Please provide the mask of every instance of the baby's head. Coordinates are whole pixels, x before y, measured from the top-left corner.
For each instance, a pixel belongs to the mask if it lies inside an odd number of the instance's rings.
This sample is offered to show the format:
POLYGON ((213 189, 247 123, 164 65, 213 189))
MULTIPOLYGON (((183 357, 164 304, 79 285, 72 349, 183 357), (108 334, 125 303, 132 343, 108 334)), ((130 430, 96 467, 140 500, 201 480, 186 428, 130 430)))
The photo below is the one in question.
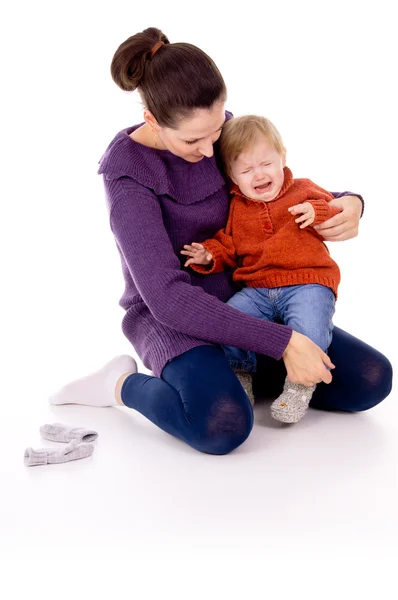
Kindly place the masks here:
POLYGON ((255 200, 267 202, 273 200, 278 194, 283 184, 284 178, 283 169, 286 163, 286 153, 281 136, 276 128, 268 119, 258 116, 248 115, 230 119, 224 124, 220 141, 220 148, 226 172, 239 187, 244 195, 255 200))

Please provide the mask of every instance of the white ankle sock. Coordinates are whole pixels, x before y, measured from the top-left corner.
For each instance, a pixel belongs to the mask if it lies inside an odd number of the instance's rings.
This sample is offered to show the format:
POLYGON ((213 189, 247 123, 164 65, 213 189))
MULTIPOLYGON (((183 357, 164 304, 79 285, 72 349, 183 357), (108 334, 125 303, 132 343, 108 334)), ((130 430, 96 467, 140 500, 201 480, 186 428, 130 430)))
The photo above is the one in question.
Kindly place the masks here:
POLYGON ((63 404, 79 404, 102 407, 113 406, 117 405, 115 397, 115 390, 116 384, 121 375, 131 372, 137 372, 137 366, 135 360, 131 357, 127 355, 122 355, 116 357, 106 364, 99 370, 87 376, 69 383, 60 389, 56 394, 52 395, 49 399, 50 404, 60 405, 63 404))

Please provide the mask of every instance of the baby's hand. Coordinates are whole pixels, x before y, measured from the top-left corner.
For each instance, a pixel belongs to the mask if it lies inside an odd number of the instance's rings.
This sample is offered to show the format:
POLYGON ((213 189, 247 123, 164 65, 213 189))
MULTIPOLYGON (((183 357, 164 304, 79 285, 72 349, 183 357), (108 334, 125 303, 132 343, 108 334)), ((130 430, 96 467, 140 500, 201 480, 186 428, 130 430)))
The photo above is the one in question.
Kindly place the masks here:
POLYGON ((193 263, 201 265, 207 265, 211 263, 213 259, 213 257, 211 253, 207 251, 205 247, 201 244, 193 242, 191 245, 184 245, 184 250, 179 253, 192 257, 187 260, 184 266, 186 267, 193 263))
POLYGON ((310 202, 303 202, 305 203, 298 204, 292 207, 287 208, 291 215, 295 215, 300 214, 301 216, 294 220, 297 223, 301 223, 300 228, 302 229, 313 223, 315 219, 315 210, 310 202))

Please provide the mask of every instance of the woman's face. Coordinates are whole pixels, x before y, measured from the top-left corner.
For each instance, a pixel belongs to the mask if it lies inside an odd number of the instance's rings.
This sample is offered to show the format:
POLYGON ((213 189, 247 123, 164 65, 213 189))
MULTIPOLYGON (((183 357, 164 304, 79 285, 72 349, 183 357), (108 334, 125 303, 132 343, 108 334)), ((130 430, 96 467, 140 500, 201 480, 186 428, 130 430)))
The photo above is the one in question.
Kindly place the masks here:
POLYGON ((209 157, 213 156, 213 144, 217 141, 221 134, 222 127, 225 120, 225 102, 221 101, 213 104, 211 108, 206 108, 196 109, 191 116, 180 120, 177 129, 173 129, 165 127, 161 127, 156 123, 155 130, 163 148, 168 150, 175 155, 180 157, 189 162, 195 163, 200 161, 205 157, 209 157))

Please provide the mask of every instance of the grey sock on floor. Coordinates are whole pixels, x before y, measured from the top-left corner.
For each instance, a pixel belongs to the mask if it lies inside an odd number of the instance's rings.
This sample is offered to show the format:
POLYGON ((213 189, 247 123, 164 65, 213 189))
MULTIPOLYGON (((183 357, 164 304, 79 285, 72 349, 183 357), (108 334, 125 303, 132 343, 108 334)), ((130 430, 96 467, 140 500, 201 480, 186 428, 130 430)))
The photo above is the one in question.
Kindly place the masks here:
POLYGON ((27 466, 36 466, 41 465, 62 463, 85 458, 91 456, 94 450, 93 444, 86 443, 78 444, 77 440, 73 440, 68 445, 62 448, 46 448, 35 450, 32 448, 26 448, 24 455, 24 464, 27 466))
POLYGON ((64 442, 68 443, 75 439, 78 443, 84 442, 94 442, 97 438, 99 434, 95 431, 77 427, 73 427, 59 423, 55 423, 53 424, 46 424, 40 427, 40 433, 43 438, 53 441, 60 442, 64 442))
POLYGON ((252 406, 254 406, 255 401, 252 384, 253 383, 252 374, 247 372, 244 372, 234 371, 247 395, 252 406))
POLYGON ((314 391, 316 386, 305 386, 301 384, 292 383, 288 378, 286 378, 282 394, 275 400, 271 406, 271 416, 277 420, 286 423, 296 423, 303 417, 307 410, 314 391))

